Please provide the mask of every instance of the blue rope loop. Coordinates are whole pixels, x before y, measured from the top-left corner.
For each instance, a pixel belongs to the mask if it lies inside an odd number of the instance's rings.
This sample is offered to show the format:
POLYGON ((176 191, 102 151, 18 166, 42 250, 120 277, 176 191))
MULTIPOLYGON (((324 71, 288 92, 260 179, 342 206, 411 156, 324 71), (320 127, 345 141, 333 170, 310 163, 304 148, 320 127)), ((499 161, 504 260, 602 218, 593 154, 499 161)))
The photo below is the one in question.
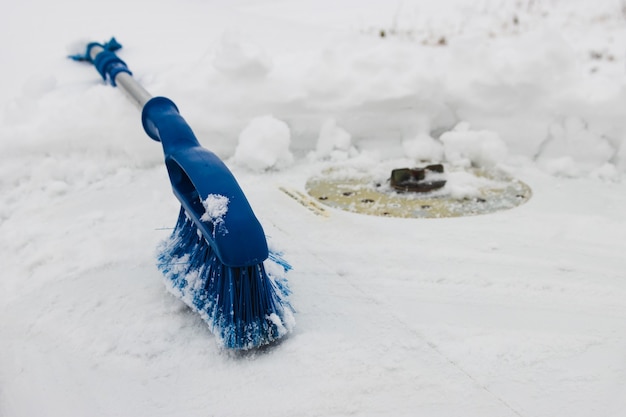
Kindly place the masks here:
POLYGON ((85 52, 81 54, 78 54, 67 56, 71 59, 78 61, 87 61, 93 63, 90 53, 91 49, 95 46, 99 46, 106 51, 114 52, 122 48, 122 46, 113 36, 109 41, 102 44, 97 42, 92 42, 87 44, 85 52))
POLYGON ((86 61, 92 63, 96 68, 104 80, 109 80, 112 86, 116 86, 115 79, 116 75, 122 72, 132 75, 125 62, 120 59, 114 52, 122 48, 122 46, 113 36, 109 41, 103 44, 92 42, 87 45, 85 53, 81 54, 70 55, 69 58, 78 61, 86 61), (91 49, 96 46, 98 46, 104 49, 94 60, 91 57, 91 49))

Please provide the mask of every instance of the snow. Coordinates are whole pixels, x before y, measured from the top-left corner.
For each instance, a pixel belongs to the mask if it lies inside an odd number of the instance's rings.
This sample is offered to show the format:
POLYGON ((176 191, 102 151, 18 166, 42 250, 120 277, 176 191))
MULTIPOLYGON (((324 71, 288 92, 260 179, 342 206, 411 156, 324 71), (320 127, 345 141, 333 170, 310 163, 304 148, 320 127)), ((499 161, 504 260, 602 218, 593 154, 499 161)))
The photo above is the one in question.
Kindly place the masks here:
POLYGON ((501 161, 506 161, 507 157, 507 149, 506 144, 502 141, 497 132, 484 130, 480 131, 472 131, 467 123, 461 122, 450 131, 441 134, 440 140, 443 144, 445 156, 446 160, 457 165, 470 165, 485 167, 494 167, 501 161))
POLYGON ((270 115, 266 115, 255 118, 244 128, 239 137, 239 141, 233 157, 234 162, 256 171, 268 170, 273 168, 280 169, 290 164, 293 160, 293 156, 289 148, 291 137, 289 126, 283 121, 277 119, 270 115))
POLYGON ((213 231, 214 234, 218 232, 224 234, 228 233, 226 226, 224 224, 224 217, 228 211, 228 205, 230 201, 228 197, 222 195, 210 194, 202 201, 202 204, 205 209, 205 213, 200 218, 201 221, 212 223, 213 231))
POLYGON ((499 181, 473 175, 470 173, 463 170, 449 172, 445 177, 446 181, 445 192, 454 198, 458 199, 471 198, 475 198, 480 196, 480 187, 485 188, 496 189, 503 188, 503 184, 499 184, 499 181))
POLYGON ((443 160, 444 151, 442 142, 435 139, 427 133, 421 133, 413 137, 402 142, 402 145, 405 155, 415 161, 424 161, 439 162, 443 160))
POLYGON ((216 52, 213 63, 214 67, 223 73, 240 79, 245 78, 263 77, 271 71, 272 65, 270 57, 257 45, 246 39, 244 35, 238 33, 226 31, 222 36, 220 47, 216 52))
MULTIPOLYGON (((622 416, 626 407, 626 261, 624 257, 626 192, 626 30, 623 1, 583 1, 358 0, 288 2, 237 0, 229 2, 114 0, 105 6, 90 0, 28 1, 9 3, 0 15, 0 266, 0 416, 346 416, 622 416), (271 243, 294 267, 287 275, 296 312, 290 336, 271 348, 239 356, 220 349, 203 321, 167 292, 153 259, 156 246, 170 234, 178 212, 158 145, 141 130, 139 111, 89 67, 64 58, 86 40, 106 41, 113 34, 125 47, 118 53, 149 92, 174 99, 201 143, 224 159, 238 179, 271 243), (301 190, 308 178, 330 167, 339 176, 366 169, 380 175, 390 166, 420 165, 424 160, 483 166, 494 165, 530 185, 534 196, 521 207, 488 215, 450 219, 400 219, 365 216, 330 209, 318 217, 279 189, 301 190)), ((448 180, 458 195, 471 195, 477 184, 457 173, 448 180)))
POLYGON ((320 129, 319 135, 316 146, 316 156, 321 158, 334 156, 336 158, 348 157, 348 153, 351 149, 351 134, 339 126, 338 127, 336 120, 331 118, 324 121, 320 129))

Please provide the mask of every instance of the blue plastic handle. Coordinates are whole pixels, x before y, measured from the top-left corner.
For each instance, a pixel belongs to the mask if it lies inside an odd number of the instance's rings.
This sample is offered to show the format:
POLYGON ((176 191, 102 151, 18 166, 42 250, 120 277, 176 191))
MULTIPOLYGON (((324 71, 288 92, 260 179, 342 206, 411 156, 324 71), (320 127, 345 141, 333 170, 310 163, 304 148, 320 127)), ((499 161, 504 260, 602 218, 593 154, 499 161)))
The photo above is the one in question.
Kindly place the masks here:
POLYGON ((154 97, 145 104, 142 113, 142 123, 145 131, 153 139, 161 142, 165 156, 165 162, 174 193, 186 211, 216 252, 223 264, 233 267, 253 266, 262 262, 268 257, 268 249, 264 231, 232 173, 216 155, 201 146, 189 126, 180 114, 175 104, 165 97, 154 97), (227 211, 218 228, 210 222, 201 220, 205 210, 201 202, 210 195, 216 195, 228 198, 227 211))

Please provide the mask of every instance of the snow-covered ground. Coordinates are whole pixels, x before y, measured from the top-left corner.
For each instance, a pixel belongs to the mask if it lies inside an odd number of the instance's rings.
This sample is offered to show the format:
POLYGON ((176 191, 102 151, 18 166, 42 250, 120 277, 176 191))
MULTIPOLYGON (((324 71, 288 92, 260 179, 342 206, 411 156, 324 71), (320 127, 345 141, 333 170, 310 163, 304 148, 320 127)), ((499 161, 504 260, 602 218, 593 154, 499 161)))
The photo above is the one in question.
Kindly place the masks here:
POLYGON ((2 5, 0 24, 0 416, 481 416, 623 416, 626 409, 626 58, 626 4, 622 1, 547 0, 329 1, 129 1, 28 0, 2 5), (113 34, 125 46, 119 53, 149 92, 173 98, 203 145, 221 155, 236 175, 271 241, 295 268, 288 275, 297 322, 294 332, 277 346, 240 356, 219 349, 203 321, 167 292, 154 263, 155 246, 169 234, 179 212, 162 163, 162 149, 141 130, 138 112, 118 90, 104 84, 93 68, 65 59, 89 41, 105 41, 113 34), (303 191, 306 180, 327 167, 418 163, 423 160, 499 167, 531 186, 534 197, 518 208, 488 215, 447 219, 399 219, 368 216, 328 209, 329 216, 316 216, 281 191, 280 187, 303 191))

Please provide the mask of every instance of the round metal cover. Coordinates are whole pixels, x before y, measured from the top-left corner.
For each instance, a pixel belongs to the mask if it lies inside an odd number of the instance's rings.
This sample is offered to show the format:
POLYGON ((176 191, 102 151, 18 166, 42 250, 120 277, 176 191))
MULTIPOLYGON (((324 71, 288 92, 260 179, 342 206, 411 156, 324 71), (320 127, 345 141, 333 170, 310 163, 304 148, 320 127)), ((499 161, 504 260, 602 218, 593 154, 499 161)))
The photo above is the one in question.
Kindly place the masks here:
POLYGON ((532 195, 530 187, 524 183, 499 170, 490 170, 474 168, 464 169, 454 169, 446 166, 446 183, 444 187, 430 192, 422 193, 398 192, 390 186, 389 178, 377 177, 368 172, 333 168, 325 170, 321 174, 309 179, 306 184, 306 189, 310 196, 327 206, 351 212, 380 216, 407 218, 441 218, 479 215, 514 208, 528 201, 532 195))

